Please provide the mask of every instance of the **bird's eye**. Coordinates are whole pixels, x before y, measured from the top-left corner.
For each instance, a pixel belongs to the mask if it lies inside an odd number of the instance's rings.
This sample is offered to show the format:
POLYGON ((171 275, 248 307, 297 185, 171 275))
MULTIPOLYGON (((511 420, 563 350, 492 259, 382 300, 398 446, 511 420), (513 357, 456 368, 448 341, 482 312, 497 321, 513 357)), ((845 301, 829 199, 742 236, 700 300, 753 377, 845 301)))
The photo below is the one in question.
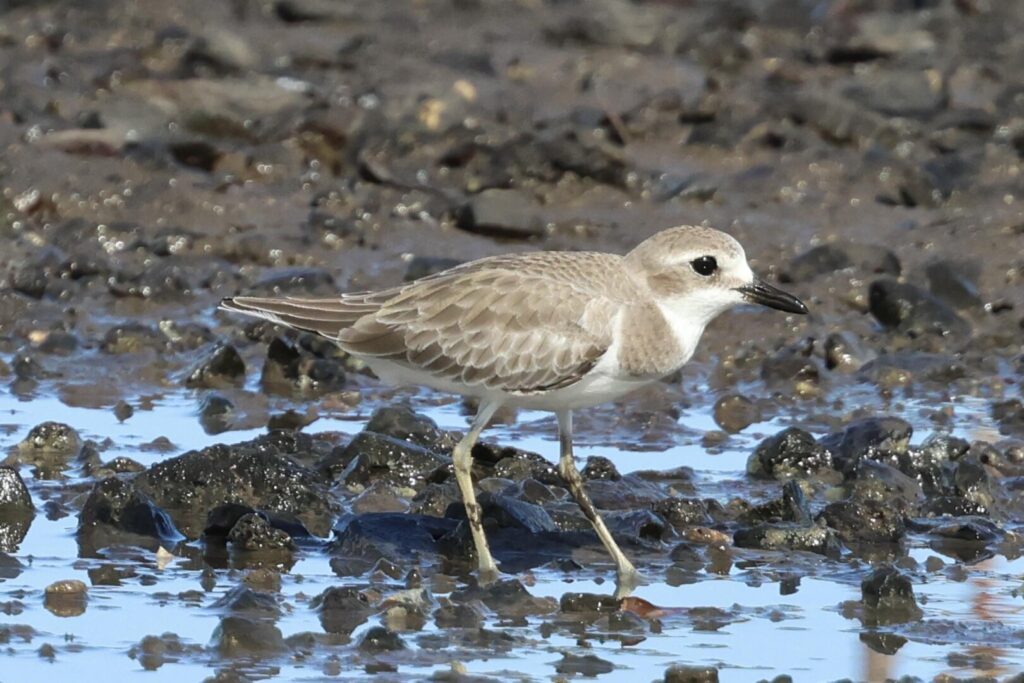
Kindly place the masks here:
POLYGON ((715 273, 718 268, 717 260, 712 256, 703 256, 691 261, 691 266, 695 272, 702 276, 710 276, 715 273))

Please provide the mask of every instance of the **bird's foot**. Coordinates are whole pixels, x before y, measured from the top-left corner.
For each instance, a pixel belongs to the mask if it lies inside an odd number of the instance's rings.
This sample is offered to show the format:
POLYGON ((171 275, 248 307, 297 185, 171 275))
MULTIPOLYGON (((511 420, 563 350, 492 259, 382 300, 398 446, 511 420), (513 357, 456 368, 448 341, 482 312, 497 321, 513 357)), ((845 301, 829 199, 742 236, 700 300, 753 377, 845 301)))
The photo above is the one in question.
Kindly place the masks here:
POLYGON ((500 573, 497 567, 493 562, 486 565, 482 564, 478 569, 478 585, 483 586, 490 585, 498 580, 500 576, 500 573))
POLYGON ((614 596, 617 600, 630 596, 634 590, 640 586, 650 584, 651 580, 646 577, 631 565, 627 567, 621 567, 617 570, 616 581, 616 588, 614 596))

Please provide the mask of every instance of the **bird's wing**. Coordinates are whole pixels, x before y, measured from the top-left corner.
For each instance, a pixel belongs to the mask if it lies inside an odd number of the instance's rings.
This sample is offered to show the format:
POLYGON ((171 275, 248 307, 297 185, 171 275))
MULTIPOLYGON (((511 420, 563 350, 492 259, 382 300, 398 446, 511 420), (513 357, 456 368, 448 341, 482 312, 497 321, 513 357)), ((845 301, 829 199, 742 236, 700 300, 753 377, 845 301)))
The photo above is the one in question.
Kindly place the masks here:
POLYGON ((265 319, 278 324, 305 331, 316 333, 336 341, 339 333, 363 317, 379 310, 383 303, 397 295, 400 290, 396 288, 377 292, 363 292, 346 294, 329 298, 267 297, 252 297, 244 296, 224 298, 220 304, 220 309, 265 319))
POLYGON ((339 346, 356 355, 380 358, 451 381, 498 390, 525 393, 562 388, 577 382, 594 366, 611 345, 613 321, 620 303, 602 297, 600 291, 531 267, 516 269, 514 260, 507 264, 452 272, 448 277, 433 278, 405 288, 374 312, 361 317, 338 334, 339 346))

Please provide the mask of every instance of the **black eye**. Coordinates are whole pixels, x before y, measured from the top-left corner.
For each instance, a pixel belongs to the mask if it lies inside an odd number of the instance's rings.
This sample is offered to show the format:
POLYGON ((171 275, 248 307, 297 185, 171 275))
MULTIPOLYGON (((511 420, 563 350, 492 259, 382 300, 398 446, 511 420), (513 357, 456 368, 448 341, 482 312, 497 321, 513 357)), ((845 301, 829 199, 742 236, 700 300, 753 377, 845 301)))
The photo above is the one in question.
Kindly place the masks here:
POLYGON ((716 259, 712 256, 703 256, 691 261, 691 266, 695 272, 702 276, 710 276, 719 268, 716 259))

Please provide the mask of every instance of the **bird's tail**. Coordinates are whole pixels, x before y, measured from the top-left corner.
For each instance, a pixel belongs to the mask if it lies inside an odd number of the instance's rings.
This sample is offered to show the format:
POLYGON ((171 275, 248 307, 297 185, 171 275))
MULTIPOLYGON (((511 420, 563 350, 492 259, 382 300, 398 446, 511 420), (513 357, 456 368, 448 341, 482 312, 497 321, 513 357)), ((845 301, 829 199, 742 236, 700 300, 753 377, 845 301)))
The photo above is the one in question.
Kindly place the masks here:
POLYGON ((295 329, 316 333, 331 339, 336 339, 341 331, 351 326, 364 316, 378 311, 382 303, 368 293, 329 298, 273 298, 241 296, 224 298, 220 303, 219 309, 264 319, 295 329))

